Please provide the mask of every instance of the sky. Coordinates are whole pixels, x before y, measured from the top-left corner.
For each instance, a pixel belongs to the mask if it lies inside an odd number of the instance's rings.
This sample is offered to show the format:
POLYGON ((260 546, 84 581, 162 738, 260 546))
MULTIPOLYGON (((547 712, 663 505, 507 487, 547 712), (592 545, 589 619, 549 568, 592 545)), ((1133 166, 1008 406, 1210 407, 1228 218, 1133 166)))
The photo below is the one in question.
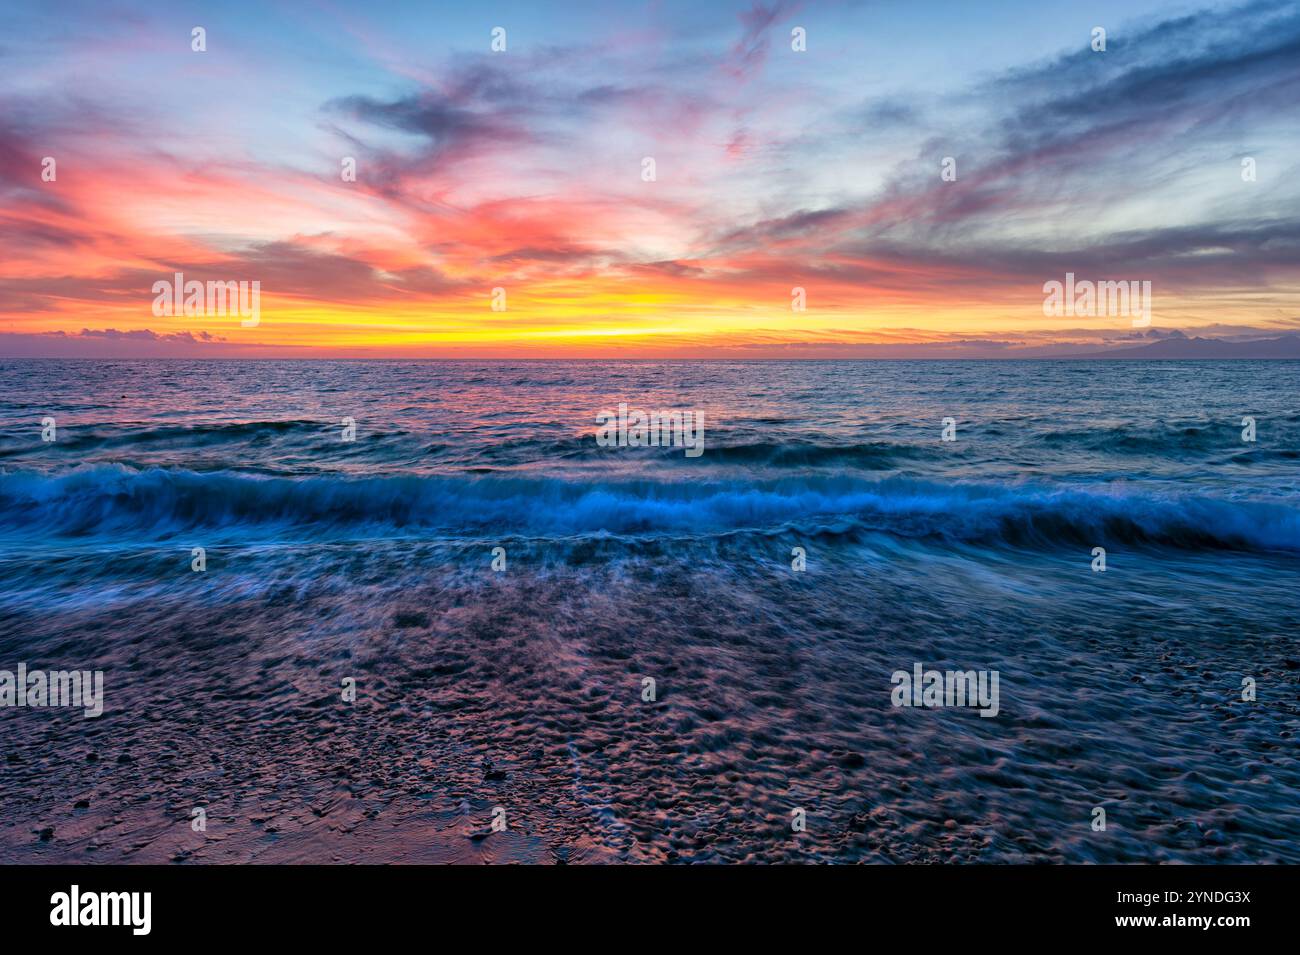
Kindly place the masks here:
POLYGON ((0 3, 0 356, 138 357, 793 358, 1032 355, 1091 351, 1178 334, 1257 339, 1300 329, 1300 4, 1278 1, 1169 3, 1162 0, 873 0, 869 2, 417 2, 0 3), (1151 282, 1149 326, 1121 314, 1045 315, 1045 282, 1078 280, 1151 282), (259 282, 258 323, 220 314, 164 314, 153 287, 180 272, 187 281, 259 282))

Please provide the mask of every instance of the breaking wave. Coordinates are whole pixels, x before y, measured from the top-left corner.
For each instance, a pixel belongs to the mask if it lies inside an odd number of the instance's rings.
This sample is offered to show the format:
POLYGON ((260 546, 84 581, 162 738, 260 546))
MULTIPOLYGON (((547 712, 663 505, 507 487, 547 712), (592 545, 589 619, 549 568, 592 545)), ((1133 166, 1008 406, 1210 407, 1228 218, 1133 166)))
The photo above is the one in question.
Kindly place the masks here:
POLYGON ((500 534, 543 536, 697 534, 812 527, 833 532, 873 531, 915 538, 933 538, 989 545, 1034 546, 1127 543, 1187 548, 1300 551, 1300 510, 1272 502, 1077 485, 1063 487, 1024 483, 938 483, 900 478, 816 477, 742 481, 571 480, 554 477, 432 475, 271 477, 226 471, 208 472, 115 465, 83 468, 57 476, 22 471, 0 474, 0 526, 10 531, 72 535, 155 535, 206 528, 261 536, 292 528, 296 536, 430 533, 448 537, 500 534))

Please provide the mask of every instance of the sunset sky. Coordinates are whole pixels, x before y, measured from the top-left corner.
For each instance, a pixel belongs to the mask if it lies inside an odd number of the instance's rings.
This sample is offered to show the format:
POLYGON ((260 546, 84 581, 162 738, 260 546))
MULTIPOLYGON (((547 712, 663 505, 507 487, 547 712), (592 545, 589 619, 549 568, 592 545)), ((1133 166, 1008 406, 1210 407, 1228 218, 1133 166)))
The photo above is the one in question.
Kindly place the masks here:
POLYGON ((713 2, 601 3, 268 2, 31 4, 0 1, 0 356, 789 357, 1034 353, 1170 333, 1258 337, 1300 328, 1300 6, 1293 2, 1170 3, 1163 0, 744 3, 713 2), (1092 280, 1150 280, 1154 298, 1152 328, 1134 329, 1127 317, 1045 318, 1042 285, 1072 272, 1092 280), (242 328, 238 317, 154 315, 152 285, 178 272, 188 279, 261 282, 260 324, 242 328), (206 29, 206 53, 191 50, 191 29, 206 29), (807 311, 791 310, 793 287, 806 288, 807 311), (1089 47, 1095 26, 1107 29, 1105 53, 1089 47), (956 159, 957 181, 940 179, 943 157, 956 159), (506 29, 506 51, 490 50, 493 27, 506 29), (793 28, 806 30, 807 51, 791 49, 793 28), (341 177, 344 156, 356 159, 356 182, 341 177), (56 160, 56 181, 42 181, 43 158, 56 160), (506 311, 490 308, 495 287, 506 289, 506 311), (656 181, 643 181, 643 158, 654 157, 656 181), (1245 158, 1255 160, 1256 181, 1242 179, 1245 158))

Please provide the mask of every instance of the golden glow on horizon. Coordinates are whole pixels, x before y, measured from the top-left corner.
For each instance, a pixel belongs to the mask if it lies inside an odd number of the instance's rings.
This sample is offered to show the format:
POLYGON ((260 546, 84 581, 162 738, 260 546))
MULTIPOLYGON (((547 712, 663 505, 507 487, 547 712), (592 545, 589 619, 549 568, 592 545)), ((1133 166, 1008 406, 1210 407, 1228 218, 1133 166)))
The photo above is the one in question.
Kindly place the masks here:
MULTIPOLYGON (((88 311, 83 303, 69 302, 65 313, 19 316, 7 323, 7 331, 32 334, 59 332, 75 337, 83 328, 110 328, 122 333, 150 331, 160 335, 207 333, 226 345, 267 351, 380 352, 398 357, 433 347, 445 352, 474 352, 475 346, 493 346, 493 351, 562 356, 569 352, 604 348, 611 356, 639 345, 656 352, 817 345, 875 345, 932 343, 975 338, 1034 343, 1037 329, 1059 342, 1061 320, 1043 317, 1040 299, 1013 311, 990 303, 948 307, 896 303, 866 310, 839 308, 799 312, 737 299, 699 303, 687 303, 680 291, 624 292, 614 287, 603 294, 567 295, 557 304, 534 292, 509 297, 507 311, 492 312, 489 293, 447 301, 343 306, 262 294, 258 327, 242 328, 238 316, 154 317, 146 303, 111 303, 88 311)), ((1232 312, 1258 323, 1260 304, 1252 301, 1206 315, 1203 302, 1173 301, 1158 309, 1153 324, 1194 328, 1199 325, 1230 322, 1232 312)), ((1096 340, 1083 333, 1102 331, 1117 339, 1132 330, 1127 317, 1074 319, 1079 341, 1096 340)))

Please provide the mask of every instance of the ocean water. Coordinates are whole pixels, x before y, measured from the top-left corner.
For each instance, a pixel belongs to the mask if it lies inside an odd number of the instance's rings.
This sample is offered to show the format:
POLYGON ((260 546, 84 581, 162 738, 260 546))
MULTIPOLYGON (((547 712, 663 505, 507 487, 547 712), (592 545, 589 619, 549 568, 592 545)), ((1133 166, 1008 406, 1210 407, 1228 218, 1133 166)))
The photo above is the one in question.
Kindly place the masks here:
POLYGON ((0 707, 0 861, 375 861, 1300 862, 1300 771, 1294 755, 1300 700, 1300 362, 650 362, 0 361, 0 668, 102 669, 104 714, 0 707), (619 406, 703 413, 705 450, 599 447, 596 414, 619 406), (892 673, 925 668, 999 673, 999 711, 893 706, 892 673), (207 832, 190 827, 193 809, 205 808, 207 832), (191 569, 194 547, 205 548, 206 570, 191 569))

